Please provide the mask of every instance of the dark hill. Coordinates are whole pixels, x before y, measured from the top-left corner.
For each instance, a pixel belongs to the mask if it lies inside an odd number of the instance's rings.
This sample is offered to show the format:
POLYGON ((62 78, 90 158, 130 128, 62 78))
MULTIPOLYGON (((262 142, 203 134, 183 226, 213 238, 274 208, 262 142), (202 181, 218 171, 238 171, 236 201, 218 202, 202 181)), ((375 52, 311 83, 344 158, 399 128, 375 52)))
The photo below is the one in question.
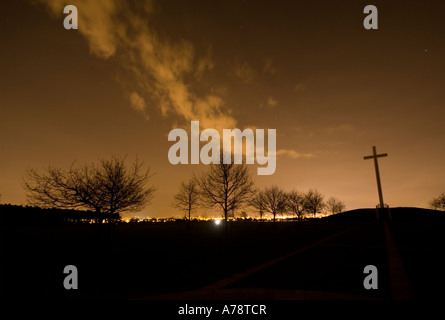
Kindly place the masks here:
POLYGON ((43 225, 56 224, 88 223, 96 217, 94 212, 69 209, 46 208, 46 209, 37 207, 6 204, 0 204, 0 221, 1 225, 43 225))
MULTIPOLYGON (((445 220, 445 212, 429 209, 410 207, 396 207, 390 209, 391 216, 393 220, 430 220, 432 219, 445 220)), ((349 221, 359 221, 372 220, 376 219, 376 209, 370 208, 365 208, 361 209, 357 209, 344 212, 334 215, 322 218, 326 220, 349 221)))

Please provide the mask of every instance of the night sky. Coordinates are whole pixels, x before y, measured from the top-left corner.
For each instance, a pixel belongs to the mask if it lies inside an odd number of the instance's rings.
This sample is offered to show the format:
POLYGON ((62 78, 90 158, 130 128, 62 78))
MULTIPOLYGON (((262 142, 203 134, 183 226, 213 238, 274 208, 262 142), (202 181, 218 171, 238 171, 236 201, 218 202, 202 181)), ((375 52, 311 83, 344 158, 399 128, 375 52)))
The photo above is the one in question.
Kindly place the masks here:
MULTIPOLYGON (((277 169, 272 176, 256 176, 256 165, 249 165, 257 187, 277 185, 287 191, 316 188, 327 197, 334 196, 345 202, 347 209, 376 206, 378 199, 373 162, 362 157, 371 154, 373 145, 388 157, 379 159, 384 199, 387 205, 427 207, 430 200, 445 190, 445 133, 443 121, 445 117, 445 1, 439 1, 207 1, 134 1, 112 0, 88 1, 61 0, 17 1, 0 1, 0 199, 1 203, 26 204, 23 177, 28 167, 41 169, 51 165, 67 168, 75 161, 85 163, 116 155, 126 155, 130 162, 137 157, 150 167, 157 190, 154 200, 139 216, 163 217, 183 215, 169 205, 181 182, 207 169, 202 165, 171 165, 168 160, 168 150, 174 143, 167 140, 168 132, 176 127, 188 129, 192 120, 200 120, 201 130, 208 128, 223 129, 277 129, 277 169), (79 30, 65 30, 63 8, 69 4, 78 6, 79 30), (363 8, 370 3, 378 8, 378 30, 365 30, 363 8)), ((205 214, 219 216, 219 212, 207 210, 205 214)))

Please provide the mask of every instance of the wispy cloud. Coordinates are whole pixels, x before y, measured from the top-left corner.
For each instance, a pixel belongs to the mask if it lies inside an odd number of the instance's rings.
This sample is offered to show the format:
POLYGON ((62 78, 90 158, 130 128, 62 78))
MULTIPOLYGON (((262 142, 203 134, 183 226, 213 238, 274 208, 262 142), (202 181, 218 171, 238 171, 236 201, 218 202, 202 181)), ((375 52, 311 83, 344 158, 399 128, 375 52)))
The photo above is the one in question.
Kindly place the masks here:
POLYGON ((276 73, 277 71, 276 67, 274 65, 273 59, 271 58, 267 58, 263 60, 262 72, 265 74, 269 74, 271 75, 276 73))
POLYGON ((356 130, 354 126, 350 124, 346 123, 342 124, 333 126, 325 127, 322 129, 325 133, 332 134, 351 134, 356 133, 356 130))
POLYGON ((277 100, 270 96, 267 101, 267 105, 270 107, 276 107, 278 105, 278 101, 277 100))
POLYGON ((143 97, 142 97, 136 92, 132 92, 129 97, 130 103, 131 103, 131 107, 137 111, 142 112, 145 116, 148 121, 149 117, 147 113, 145 112, 146 108, 146 103, 143 97))
POLYGON ((196 73, 197 78, 201 78, 202 75, 206 72, 212 71, 215 67, 215 63, 212 58, 212 48, 213 47, 209 46, 205 55, 204 56, 199 58, 197 62, 196 73))
POLYGON ((265 102, 260 103, 259 108, 260 109, 264 108, 265 106, 270 108, 274 108, 278 106, 278 104, 279 104, 277 100, 271 96, 269 96, 265 102))
MULTIPOLYGON (((236 121, 231 115, 222 98, 214 93, 198 94, 191 89, 188 80, 199 81, 205 72, 211 71, 214 66, 210 48, 204 56, 197 56, 194 46, 185 39, 173 43, 161 38, 149 25, 149 17, 155 13, 151 1, 85 0, 37 0, 46 6, 56 16, 62 16, 64 6, 70 4, 77 6, 79 13, 79 31, 88 41, 91 54, 103 59, 115 59, 123 68, 129 72, 131 79, 126 79, 126 89, 131 92, 128 96, 131 107, 142 113, 147 113, 146 103, 142 96, 148 95, 155 101, 162 115, 166 116, 173 115, 178 116, 184 121, 199 120, 204 127, 212 127, 218 129, 236 127, 236 121)), ((240 69, 241 75, 248 78, 249 68, 245 66, 240 69)))
POLYGON ((313 158, 315 155, 311 153, 300 153, 292 149, 279 149, 281 150, 277 150, 276 155, 278 156, 286 156, 294 159, 305 158, 313 158))
POLYGON ((257 74, 256 70, 250 65, 245 61, 240 61, 239 59, 235 59, 235 62, 234 73, 243 83, 247 84, 251 82, 256 78, 257 74))

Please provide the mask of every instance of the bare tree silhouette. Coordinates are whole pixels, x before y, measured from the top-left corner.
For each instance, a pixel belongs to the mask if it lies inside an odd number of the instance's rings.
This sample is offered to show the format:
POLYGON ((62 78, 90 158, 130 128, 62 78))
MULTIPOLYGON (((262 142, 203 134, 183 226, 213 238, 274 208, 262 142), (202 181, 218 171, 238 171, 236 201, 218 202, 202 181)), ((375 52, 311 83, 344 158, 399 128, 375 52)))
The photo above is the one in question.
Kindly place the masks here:
POLYGON ((277 214, 285 213, 287 202, 287 197, 285 192, 277 186, 273 186, 269 188, 266 188, 263 192, 265 210, 269 212, 273 215, 273 220, 275 224, 277 214))
POLYGON ((257 210, 259 214, 260 220, 263 218, 263 215, 266 209, 264 201, 264 193, 259 190, 255 190, 249 202, 249 206, 257 210))
MULTIPOLYGON (((223 155, 221 155, 220 164, 211 164, 208 172, 204 173, 199 179, 200 192, 204 204, 210 207, 220 207, 223 212, 226 226, 229 212, 232 212, 247 205, 252 193, 253 182, 249 172, 247 166, 243 164, 233 164, 232 160, 230 164, 225 164, 223 160, 223 155)), ((226 158, 231 155, 225 155, 226 158)))
POLYGON ((331 213, 333 214, 337 214, 342 212, 345 208, 346 207, 345 204, 341 201, 334 197, 330 197, 326 202, 326 206, 331 213))
POLYGON ((194 177, 187 182, 181 182, 180 187, 178 193, 174 197, 173 201, 172 206, 180 210, 185 212, 188 217, 188 221, 191 221, 191 212, 198 208, 200 199, 200 195, 197 181, 194 177))
POLYGON ((68 209, 88 209, 96 212, 97 222, 101 222, 104 217, 109 219, 119 217, 120 213, 127 212, 137 212, 149 204, 154 195, 155 187, 146 185, 150 178, 149 169, 142 171, 142 163, 137 158, 130 168, 125 165, 125 158, 114 156, 107 160, 103 159, 97 164, 72 165, 69 170, 65 170, 49 166, 45 173, 40 174, 36 169, 29 168, 24 179, 24 187, 27 193, 27 199, 30 204, 42 207, 54 207, 68 209))
POLYGON ((440 210, 445 211, 445 193, 441 193, 438 197, 433 199, 430 201, 430 205, 433 209, 438 210, 440 210))
POLYGON ((316 217, 316 213, 321 211, 325 206, 324 201, 324 197, 319 191, 312 189, 306 193, 304 204, 305 211, 313 214, 314 218, 316 217))
POLYGON ((287 194, 287 203, 288 209, 293 212, 292 213, 296 215, 298 219, 302 219, 304 215, 304 211, 305 207, 304 208, 305 198, 305 194, 301 192, 294 190, 287 194))

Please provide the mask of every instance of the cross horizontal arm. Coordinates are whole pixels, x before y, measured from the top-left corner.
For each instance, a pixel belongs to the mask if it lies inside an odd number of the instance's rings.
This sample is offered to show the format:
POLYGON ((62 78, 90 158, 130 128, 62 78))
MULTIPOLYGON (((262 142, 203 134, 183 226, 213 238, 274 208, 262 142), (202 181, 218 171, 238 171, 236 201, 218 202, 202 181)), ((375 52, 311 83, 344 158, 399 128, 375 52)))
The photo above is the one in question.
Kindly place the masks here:
POLYGON ((382 154, 376 155, 375 156, 373 155, 369 156, 365 156, 364 158, 365 160, 370 159, 382 157, 386 157, 389 155, 386 153, 382 154))

